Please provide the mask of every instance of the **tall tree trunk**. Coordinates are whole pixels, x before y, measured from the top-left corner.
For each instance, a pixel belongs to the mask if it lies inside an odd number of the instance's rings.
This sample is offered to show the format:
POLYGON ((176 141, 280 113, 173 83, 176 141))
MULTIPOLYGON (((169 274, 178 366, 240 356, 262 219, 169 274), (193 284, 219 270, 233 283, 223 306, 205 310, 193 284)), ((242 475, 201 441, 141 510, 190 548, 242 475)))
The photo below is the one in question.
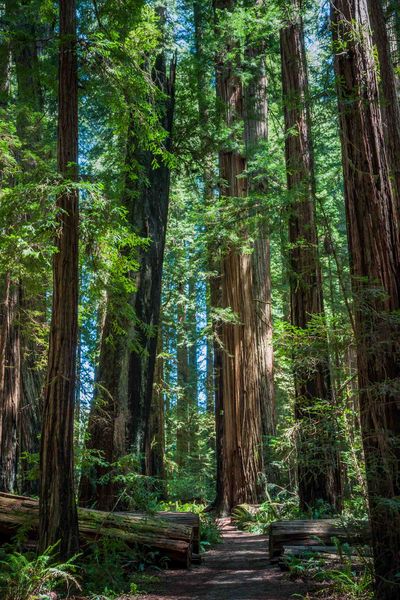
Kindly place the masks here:
MULTIPOLYGON (((20 406, 20 342, 19 329, 17 324, 18 312, 18 282, 13 281, 11 273, 2 273, 0 288, 0 490, 8 492, 14 491, 17 463, 17 431, 20 406)), ((11 2, 6 2, 4 15, 5 29, 0 46, 0 108, 6 111, 9 101, 10 75, 10 43, 6 36, 7 28, 11 29, 12 6, 11 2)))
POLYGON ((17 442, 18 422, 20 414, 21 387, 20 374, 20 341, 19 328, 17 323, 19 299, 18 284, 12 281, 9 274, 5 278, 5 284, 1 291, 2 295, 0 307, 0 491, 13 492, 15 487, 17 466, 17 442))
MULTIPOLYGON (((38 493, 38 481, 32 480, 28 472, 30 468, 29 461, 24 456, 39 452, 40 416, 40 403, 45 374, 39 365, 45 349, 31 337, 30 332, 34 321, 44 321, 45 301, 39 294, 32 296, 24 281, 19 281, 19 325, 20 334, 21 402, 18 438, 18 490, 29 495, 38 493)), ((36 168, 35 152, 40 152, 40 145, 42 138, 40 121, 43 113, 43 102, 40 78, 37 42, 38 30, 38 18, 31 3, 14 2, 12 16, 14 31, 11 48, 15 66, 17 85, 17 133, 22 144, 18 157, 25 174, 36 168)), ((27 213, 23 218, 28 221, 30 217, 27 213)))
MULTIPOLYGON (((169 168, 164 164, 153 168, 153 155, 149 152, 138 156, 137 148, 136 123, 131 114, 127 135, 127 146, 125 162, 127 173, 122 201, 127 210, 129 222, 136 234, 150 240, 150 245, 141 251, 139 259, 140 271, 129 275, 136 280, 136 291, 129 295, 125 290, 111 289, 108 294, 104 327, 101 337, 99 364, 96 379, 96 390, 88 425, 88 449, 101 452, 107 465, 97 465, 82 477, 80 489, 80 501, 84 504, 95 504, 100 510, 111 510, 118 500, 118 488, 113 481, 111 464, 130 451, 143 453, 143 470, 146 470, 145 457, 151 434, 149 429, 150 409, 152 399, 161 295, 161 282, 169 193, 169 168), (140 162, 142 186, 139 190, 132 174, 140 162), (126 305, 130 305, 135 318, 126 318, 126 305), (130 350, 133 344, 136 351, 130 350)), ((153 79, 167 97, 160 108, 162 124, 168 133, 167 150, 170 149, 174 103, 175 59, 170 63, 170 72, 167 76, 164 56, 157 58, 153 79)))
POLYGON ((370 35, 366 0, 334 0, 331 11, 340 120, 346 207, 355 313, 361 424, 365 457, 376 580, 376 600, 395 600, 398 596, 398 574, 400 570, 400 517, 398 505, 400 494, 400 395, 399 391, 400 357, 399 345, 400 331, 398 316, 400 305, 400 252, 399 211, 390 176, 390 169, 381 116, 377 72, 370 35))
MULTIPOLYGON (((161 285, 169 201, 170 181, 170 170, 165 161, 155 168, 152 152, 146 152, 138 159, 143 168, 144 180, 139 195, 139 200, 132 204, 132 224, 136 233, 151 242, 141 254, 134 308, 137 325, 135 332, 136 347, 140 346, 140 351, 136 350, 130 352, 128 378, 128 405, 130 416, 128 435, 128 445, 134 450, 143 453, 148 442, 150 410, 153 391, 155 365, 157 350, 157 334, 160 318, 161 294, 161 285)), ((161 123, 168 135, 165 145, 168 152, 171 148, 174 111, 176 57, 171 60, 168 73, 165 54, 161 53, 156 61, 155 70, 155 81, 165 96, 161 110, 161 123)))
MULTIPOLYGON (((260 223, 254 244, 252 256, 253 304, 256 335, 256 371, 258 378, 257 385, 261 409, 264 469, 268 479, 274 478, 270 466, 269 437, 275 434, 275 398, 273 364, 272 296, 269 234, 267 221, 263 213, 268 184, 265 174, 256 163, 265 151, 265 145, 268 138, 268 96, 265 58, 266 54, 266 46, 264 41, 248 42, 245 56, 249 73, 249 79, 244 91, 245 99, 245 113, 244 117, 246 150, 248 165, 249 192, 253 197, 255 212, 259 214, 260 223)), ((265 10, 261 0, 255 0, 254 4, 257 11, 265 10)))
MULTIPOLYGON (((41 552, 60 541, 58 550, 61 557, 69 557, 78 549, 78 524, 74 488, 74 411, 76 376, 76 359, 78 324, 78 247, 79 233, 78 190, 67 189, 57 199, 60 231, 56 240, 57 250, 53 264, 53 304, 49 346, 48 370, 44 397, 40 457, 39 547, 41 552)), ((78 101, 76 39, 76 13, 75 0, 60 0, 59 92, 58 103, 58 170, 66 180, 78 181, 78 101)))
MULTIPOLYGON (((288 190, 291 195, 289 210, 290 276, 291 300, 291 324, 305 331, 313 316, 323 314, 322 280, 318 254, 318 243, 315 216, 314 173, 308 101, 309 95, 303 28, 299 0, 292 0, 291 20, 281 31, 281 50, 285 127, 286 140, 285 145, 288 190)), ((301 510, 312 508, 318 500, 323 500, 339 511, 342 506, 342 488, 339 453, 337 447, 335 418, 332 414, 332 401, 327 336, 323 333, 322 348, 320 340, 310 357, 313 365, 295 365, 295 418, 299 421, 298 452, 298 483, 301 510)), ((295 363, 303 363, 303 357, 295 357, 295 363)))
POLYGON ((392 59, 390 46, 388 37, 383 8, 380 0, 368 0, 369 12, 374 41, 377 47, 379 62, 379 70, 381 81, 381 106, 383 119, 385 138, 390 170, 390 175, 392 179, 394 189, 397 196, 398 206, 400 211, 400 108, 397 85, 392 59))
MULTIPOLYGON (((217 508, 221 514, 228 514, 236 504, 257 502, 259 476, 262 470, 261 441, 261 411, 256 363, 257 353, 257 341, 254 322, 252 256, 232 247, 223 258, 222 271, 222 306, 229 308, 237 315, 238 323, 222 323, 221 336, 224 349, 222 359, 222 387, 221 396, 222 406, 217 405, 218 417, 222 425, 222 438, 216 446, 221 452, 221 467, 219 473, 217 508)), ((243 121, 244 111, 243 87, 236 66, 228 56, 235 43, 231 35, 224 33, 225 45, 216 65, 217 97, 224 111, 224 122, 229 128, 243 121)), ((243 176, 246 168, 246 159, 242 153, 234 148, 233 140, 229 140, 219 157, 221 178, 224 182, 221 188, 221 195, 231 197, 246 197, 248 189, 247 182, 243 176)), ((217 35, 223 35, 219 25, 219 19, 235 8, 233 0, 216 0, 214 4, 216 11, 217 35)), ((243 239, 246 240, 246 232, 242 232, 243 239)), ((220 426, 217 421, 217 435, 220 426)))

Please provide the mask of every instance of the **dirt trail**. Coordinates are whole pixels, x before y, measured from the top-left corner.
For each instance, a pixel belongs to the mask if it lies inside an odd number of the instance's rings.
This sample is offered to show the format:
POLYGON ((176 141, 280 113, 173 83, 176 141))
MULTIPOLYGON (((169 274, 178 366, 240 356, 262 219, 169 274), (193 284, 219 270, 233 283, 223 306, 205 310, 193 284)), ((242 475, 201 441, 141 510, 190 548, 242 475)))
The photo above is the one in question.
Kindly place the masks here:
POLYGON ((295 594, 301 595, 306 593, 307 589, 305 584, 291 581, 277 568, 270 565, 268 559, 268 546, 266 537, 239 531, 230 524, 229 520, 222 520, 223 542, 205 555, 202 565, 193 567, 190 571, 166 571, 161 578, 158 591, 141 597, 141 600, 288 600, 295 594))

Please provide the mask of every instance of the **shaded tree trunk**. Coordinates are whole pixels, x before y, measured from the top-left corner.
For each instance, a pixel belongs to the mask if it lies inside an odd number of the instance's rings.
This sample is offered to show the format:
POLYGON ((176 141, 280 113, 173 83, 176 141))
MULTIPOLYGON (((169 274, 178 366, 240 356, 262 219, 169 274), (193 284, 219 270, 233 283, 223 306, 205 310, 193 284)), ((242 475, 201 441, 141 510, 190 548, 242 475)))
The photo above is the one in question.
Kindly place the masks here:
MULTIPOLYGON (((217 404, 217 436, 222 432, 222 438, 217 441, 217 451, 221 452, 218 478, 216 507, 219 513, 228 514, 237 503, 257 503, 259 475, 262 471, 261 442, 261 411, 256 364, 257 354, 257 343, 254 320, 252 274, 252 256, 232 247, 223 258, 221 285, 222 306, 231 309, 237 317, 238 323, 222 323, 221 328, 221 338, 224 347, 221 368, 222 379, 221 402, 217 404)), ((224 47, 218 58, 216 66, 217 96, 222 108, 224 121, 229 128, 243 121, 244 111, 243 87, 236 66, 228 56, 235 43, 230 34, 224 33, 224 47)), ((248 189, 247 182, 243 175, 246 168, 246 160, 231 138, 221 150, 219 155, 220 173, 222 181, 221 194, 230 197, 246 197, 248 189)), ((217 36, 222 35, 218 20, 235 7, 233 0, 216 0, 214 4, 216 10, 217 36)), ((246 240, 246 232, 242 232, 243 239, 246 240)))
POLYGON ((17 323, 19 299, 19 285, 12 281, 10 275, 5 275, 5 283, 1 292, 2 296, 0 307, 0 491, 11 492, 15 489, 17 466, 17 442, 18 422, 20 414, 21 391, 20 368, 20 341, 19 328, 17 323))
MULTIPOLYGON (((69 557, 78 549, 78 524, 74 488, 74 411, 76 376, 76 357, 78 330, 78 245, 79 233, 78 190, 67 189, 57 199, 60 231, 56 240, 57 250, 53 264, 53 303, 49 345, 48 371, 44 397, 40 457, 39 549, 43 553, 49 546, 60 542, 57 549, 61 557, 69 557)), ((78 181, 78 103, 76 39, 76 9, 74 0, 60 0, 59 92, 58 103, 58 170, 66 180, 78 181)))
MULTIPOLYGON (((158 167, 154 167, 154 158, 151 152, 146 152, 139 159, 145 179, 139 194, 139 201, 133 203, 131 219, 135 232, 142 237, 151 241, 149 247, 141 253, 134 308, 137 325, 135 329, 135 343, 141 348, 131 352, 129 357, 128 386, 128 406, 130 417, 128 432, 128 445, 134 450, 143 453, 148 442, 150 410, 153 391, 154 373, 157 349, 157 334, 160 318, 161 294, 161 284, 170 188, 170 168, 164 161, 158 167)), ((174 110, 176 57, 171 60, 168 74, 165 56, 162 52, 156 61, 155 78, 158 86, 166 95, 161 108, 161 123, 168 135, 165 145, 168 152, 171 148, 174 110)))
MULTIPOLYGON (((140 272, 130 274, 136 281, 136 291, 132 294, 112 286, 108 293, 104 326, 102 333, 95 396, 89 420, 87 449, 102 453, 107 464, 94 466, 82 477, 80 489, 80 502, 86 505, 95 504, 100 510, 111 510, 118 501, 118 488, 113 481, 112 464, 130 451, 139 452, 143 457, 143 471, 146 471, 145 461, 146 449, 150 443, 149 419, 152 399, 161 296, 161 283, 169 193, 169 168, 164 164, 154 168, 152 154, 148 152, 139 155, 137 148, 136 122, 131 114, 127 133, 126 170, 125 188, 122 200, 128 212, 128 221, 137 235, 150 240, 150 245, 139 253, 140 272), (142 186, 139 190, 133 174, 137 169, 139 161, 142 186), (132 311, 127 317, 127 305, 132 311)), ((160 108, 162 124, 168 133, 166 148, 170 150, 174 103, 175 59, 171 62, 168 76, 164 57, 160 55, 156 62, 153 78, 158 87, 167 95, 160 108)))
MULTIPOLYGON (((45 309, 45 301, 37 292, 33 295, 24 281, 19 281, 19 301, 20 359, 21 402, 18 437, 18 488, 21 493, 38 494, 38 481, 32 479, 29 473, 30 467, 28 456, 39 452, 40 417, 40 404, 45 374, 39 365, 45 349, 31 337, 30 330, 38 324, 43 325, 45 309)), ((41 119, 43 112, 43 102, 41 86, 37 43, 38 29, 38 19, 33 5, 20 2, 14 2, 12 16, 15 33, 12 40, 11 48, 15 66, 17 85, 17 132, 22 145, 18 156, 25 173, 32 171, 36 168, 35 153, 40 152, 40 144, 42 140, 41 119)), ((27 214, 21 218, 29 221, 31 215, 27 214)))
POLYGON ((335 54, 335 66, 338 92, 347 221, 355 313, 361 424, 365 458, 376 580, 375 597, 379 600, 395 600, 398 596, 398 573, 400 569, 400 516, 398 506, 400 491, 400 397, 399 392, 400 354, 399 350, 400 328, 397 313, 400 307, 400 250, 399 209, 390 177, 390 162, 385 144, 376 67, 370 36, 366 0, 336 0, 332 5, 331 14, 335 54))
MULTIPOLYGON (((19 329, 17 324, 18 310, 18 282, 13 281, 11 273, 2 273, 0 288, 0 490, 8 492, 14 490, 17 465, 17 432, 20 404, 21 391, 20 384, 20 342, 19 329)), ((0 108, 6 111, 9 101, 10 73, 10 44, 8 39, 3 37, 0 46, 0 108)), ((10 2, 6 2, 4 15, 5 27, 5 32, 11 28, 11 18, 12 6, 10 2)))
MULTIPOLYGON (((289 219, 291 318, 291 324, 305 331, 314 315, 323 315, 322 281, 318 253, 318 243, 315 216, 314 172, 308 101, 309 90, 302 21, 300 14, 300 6, 297 0, 293 0, 291 20, 281 31, 281 50, 285 129, 285 148, 288 190, 290 194, 289 219)), ((323 500, 337 510, 342 508, 342 489, 341 472, 334 415, 332 409, 327 333, 322 333, 323 340, 314 340, 313 356, 308 357, 313 363, 304 365, 304 356, 295 357, 295 418, 299 421, 298 452, 298 484, 301 510, 307 510, 313 507, 318 500, 323 500)))
POLYGON ((165 479, 166 477, 164 460, 165 456, 165 439, 164 396, 163 365, 164 360, 162 356, 163 347, 162 340, 162 331, 160 327, 158 335, 158 343, 155 372, 154 377, 154 385, 149 427, 149 435, 147 439, 146 451, 145 455, 146 465, 145 474, 159 479, 159 491, 162 497, 166 499, 165 479))
POLYGON ((383 119, 386 146, 387 150, 390 172, 394 189, 397 197, 398 206, 400 210, 400 108, 397 85, 393 64, 383 8, 380 0, 368 0, 368 6, 374 42, 377 46, 379 62, 379 70, 381 81, 381 107, 383 119))

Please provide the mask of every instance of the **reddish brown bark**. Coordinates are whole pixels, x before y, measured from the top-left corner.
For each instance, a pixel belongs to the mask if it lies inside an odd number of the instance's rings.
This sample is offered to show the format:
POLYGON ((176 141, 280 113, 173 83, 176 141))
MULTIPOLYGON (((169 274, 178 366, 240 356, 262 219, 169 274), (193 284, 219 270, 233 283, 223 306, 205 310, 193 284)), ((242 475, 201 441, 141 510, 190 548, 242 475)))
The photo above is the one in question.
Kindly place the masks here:
MULTIPOLYGON (((323 303, 321 273, 318 254, 318 242, 315 218, 314 173, 308 99, 308 80, 304 41, 304 36, 299 3, 293 0, 291 20, 281 31, 281 50, 285 129, 286 134, 285 147, 288 190, 291 196, 289 211, 291 322, 295 327, 306 330, 313 316, 323 314, 323 303)), ((312 366, 295 365, 295 417, 299 422, 298 451, 298 486, 301 509, 306 510, 313 507, 319 499, 324 501, 339 511, 342 505, 342 488, 339 455, 337 448, 335 421, 332 415, 332 397, 330 388, 328 342, 326 336, 314 351, 312 366), (316 405, 323 405, 324 409, 315 410, 316 405)), ((303 357, 297 358, 297 363, 303 363, 303 357)))
MULTIPOLYGON (((262 471, 261 434, 261 413, 256 366, 256 353, 257 341, 254 322, 252 272, 252 256, 232 247, 223 258, 221 285, 222 306, 230 308, 236 315, 238 323, 223 323, 220 328, 223 347, 221 370, 222 379, 221 398, 217 405, 217 435, 223 435, 217 442, 217 449, 220 453, 216 508, 222 514, 229 513, 235 505, 245 502, 257 503, 259 478, 262 471)), ((243 121, 244 109, 243 87, 235 65, 227 55, 233 48, 234 42, 229 34, 225 34, 225 46, 217 61, 217 97, 221 105, 225 124, 230 127, 243 121)), ((246 197, 248 189, 247 182, 243 176, 246 166, 246 159, 232 140, 228 140, 219 155, 220 175, 222 180, 221 195, 231 197, 246 197)), ((225 11, 232 11, 235 3, 230 0, 219 0, 215 2, 218 32, 218 21, 225 11)), ((246 231, 242 238, 246 240, 246 231)))
POLYGON ((370 36, 366 0, 336 0, 332 5, 332 21, 339 106, 346 207, 355 313, 361 423, 365 457, 376 580, 375 596, 379 600, 395 600, 398 596, 398 574, 400 570, 400 516, 398 506, 400 491, 400 396, 399 392, 400 358, 399 344, 400 332, 398 313, 400 306, 400 241, 398 204, 391 183, 389 162, 382 123, 377 72, 370 36))
POLYGON ((398 206, 400 211, 400 108, 396 77, 393 65, 392 57, 383 8, 380 1, 372 0, 368 0, 368 5, 373 36, 374 41, 377 47, 379 63, 379 70, 381 81, 381 94, 380 101, 383 119, 384 131, 390 171, 393 187, 397 197, 398 206))
POLYGON ((11 492, 15 489, 17 465, 17 445, 18 423, 20 414, 21 392, 20 369, 20 341, 19 328, 17 323, 19 302, 18 293, 18 285, 11 281, 10 275, 6 275, 4 287, 1 291, 0 318, 0 491, 11 492))
MULTIPOLYGON (((74 488, 74 413, 76 374, 76 359, 78 324, 78 238, 79 234, 78 191, 69 186, 56 200, 59 211, 59 232, 56 240, 57 248, 53 264, 53 304, 50 334, 47 380, 44 397, 40 457, 40 502, 39 545, 41 552, 59 541, 59 556, 66 557, 76 552, 78 545, 78 524, 74 488)), ((59 92, 58 103, 58 169, 63 178, 76 182, 78 175, 78 103, 76 37, 76 13, 75 0, 60 0, 59 92)))
POLYGON ((164 394, 163 368, 162 345, 162 332, 159 330, 158 343, 158 355, 156 359, 156 364, 154 378, 154 388, 153 392, 149 428, 149 434, 145 451, 145 474, 152 477, 158 478, 159 482, 157 487, 163 497, 166 497, 165 482, 165 465, 164 461, 165 455, 164 394))
MULTIPOLYGON (((270 243, 267 220, 264 214, 266 206, 265 202, 268 186, 266 176, 257 164, 266 151, 265 145, 268 138, 268 97, 266 67, 266 46, 265 41, 247 42, 245 58, 248 81, 244 90, 245 110, 244 116, 245 138, 249 191, 260 220, 256 233, 252 256, 252 277, 254 322, 256 337, 256 371, 258 379, 257 385, 261 410, 264 469, 268 479, 274 478, 270 465, 269 437, 275 434, 275 404, 272 314, 272 294, 270 252, 270 243)), ((262 1, 256 0, 254 4, 261 14, 264 9, 262 1)))

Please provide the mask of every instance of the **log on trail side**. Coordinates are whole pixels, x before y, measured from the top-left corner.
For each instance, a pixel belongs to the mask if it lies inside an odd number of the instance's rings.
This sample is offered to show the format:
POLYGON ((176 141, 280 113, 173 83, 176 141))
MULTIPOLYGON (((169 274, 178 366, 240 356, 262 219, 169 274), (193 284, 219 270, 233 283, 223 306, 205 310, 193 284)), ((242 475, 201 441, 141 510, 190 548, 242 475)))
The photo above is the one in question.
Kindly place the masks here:
MULTIPOLYGON (((186 525, 147 515, 138 515, 127 513, 111 513, 78 507, 79 532, 81 543, 93 542, 104 536, 115 538, 130 544, 137 544, 158 551, 160 555, 168 558, 173 564, 186 567, 190 566, 192 559, 192 548, 193 528, 186 525)), ((21 526, 26 532, 29 539, 37 539, 39 516, 39 504, 37 500, 31 498, 0 493, 0 543, 7 541, 15 534, 21 526)))
POLYGON ((371 535, 368 523, 364 521, 344 525, 339 519, 322 519, 320 520, 309 520, 279 521, 271 524, 269 530, 269 550, 270 560, 279 557, 283 554, 285 547, 294 546, 313 546, 320 545, 333 546, 332 538, 336 538, 342 542, 346 542, 352 544, 369 544, 371 540, 371 535))
MULTIPOLYGON (((160 511, 155 513, 154 516, 168 522, 183 525, 187 527, 192 528, 193 532, 192 545, 192 553, 200 556, 200 518, 198 514, 191 512, 160 511)), ((140 516, 145 517, 145 513, 135 512, 119 512, 114 514, 140 516)))

